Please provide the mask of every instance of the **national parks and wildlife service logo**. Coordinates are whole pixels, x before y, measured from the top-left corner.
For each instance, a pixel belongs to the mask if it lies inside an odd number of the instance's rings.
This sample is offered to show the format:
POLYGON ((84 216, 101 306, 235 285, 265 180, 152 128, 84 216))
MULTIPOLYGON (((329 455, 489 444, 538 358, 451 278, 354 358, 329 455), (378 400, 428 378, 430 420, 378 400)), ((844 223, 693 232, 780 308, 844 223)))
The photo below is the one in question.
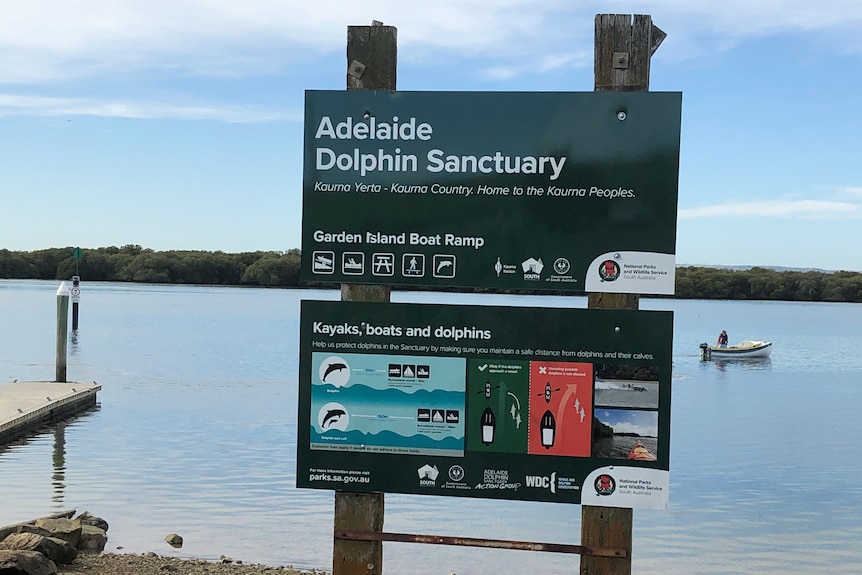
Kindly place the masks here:
POLYGON ((613 260, 606 260, 600 264, 598 272, 601 279, 603 281, 611 282, 617 280, 620 274, 620 267, 618 263, 613 260))
POLYGON ((614 478, 608 474, 601 474, 596 479, 593 485, 598 496, 607 496, 612 494, 616 488, 616 484, 614 478))

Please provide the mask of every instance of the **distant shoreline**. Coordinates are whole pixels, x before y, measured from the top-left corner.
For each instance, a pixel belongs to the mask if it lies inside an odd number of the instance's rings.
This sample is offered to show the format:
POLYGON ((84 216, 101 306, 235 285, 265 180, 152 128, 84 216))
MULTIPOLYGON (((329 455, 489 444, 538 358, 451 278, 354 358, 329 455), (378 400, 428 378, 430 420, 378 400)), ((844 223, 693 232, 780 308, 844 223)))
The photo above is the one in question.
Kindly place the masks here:
MULTIPOLYGON (((75 275, 80 276, 82 282, 93 281, 150 284, 293 288, 313 288, 338 289, 340 284, 329 282, 300 283, 301 254, 299 249, 234 253, 198 251, 156 251, 136 245, 78 250, 72 247, 54 248, 30 252, 14 252, 0 248, 0 279, 69 280, 75 275)), ((648 297, 682 299, 827 302, 862 303, 862 272, 810 270, 806 271, 760 267, 728 266, 679 266, 675 268, 675 295, 648 297)), ((583 292, 544 290, 500 290, 496 289, 405 287, 401 290, 448 291, 471 293, 497 293, 531 295, 587 295, 583 292)))

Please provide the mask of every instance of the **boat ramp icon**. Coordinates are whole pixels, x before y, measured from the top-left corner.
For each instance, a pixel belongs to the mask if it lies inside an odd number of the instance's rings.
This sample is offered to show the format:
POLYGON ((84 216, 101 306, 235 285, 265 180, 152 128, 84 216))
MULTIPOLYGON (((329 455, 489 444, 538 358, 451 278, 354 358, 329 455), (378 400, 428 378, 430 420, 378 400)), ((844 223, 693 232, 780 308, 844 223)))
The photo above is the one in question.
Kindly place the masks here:
POLYGON ((312 268, 313 273, 318 274, 334 274, 335 253, 331 251, 313 251, 312 268))

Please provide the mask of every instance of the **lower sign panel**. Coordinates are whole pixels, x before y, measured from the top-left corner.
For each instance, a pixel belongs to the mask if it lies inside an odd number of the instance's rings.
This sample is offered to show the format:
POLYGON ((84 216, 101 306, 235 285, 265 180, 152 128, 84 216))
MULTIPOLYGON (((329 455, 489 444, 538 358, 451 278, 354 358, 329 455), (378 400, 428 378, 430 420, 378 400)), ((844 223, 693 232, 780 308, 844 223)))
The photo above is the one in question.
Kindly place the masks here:
POLYGON ((644 508, 668 507, 672 312, 306 301, 302 302, 297 463, 297 487, 343 490, 459 496, 644 508))

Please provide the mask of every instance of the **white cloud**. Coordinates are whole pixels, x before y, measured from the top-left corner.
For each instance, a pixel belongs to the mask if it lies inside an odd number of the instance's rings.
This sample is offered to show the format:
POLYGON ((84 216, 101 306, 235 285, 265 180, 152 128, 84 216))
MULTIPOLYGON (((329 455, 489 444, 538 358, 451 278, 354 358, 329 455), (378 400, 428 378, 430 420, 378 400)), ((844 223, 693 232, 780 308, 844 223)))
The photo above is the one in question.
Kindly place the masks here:
POLYGON ((547 72, 568 68, 591 66, 593 62, 593 52, 586 53, 582 52, 564 52, 541 55, 536 60, 522 61, 527 59, 518 59, 522 63, 496 66, 483 69, 479 73, 482 78, 493 80, 508 80, 520 76, 525 73, 534 71, 547 72))
POLYGON ((44 97, 37 97, 0 94, 0 117, 12 115, 19 116, 53 117, 60 116, 96 116, 113 118, 207 120, 242 123, 253 122, 286 121, 301 122, 303 117, 300 112, 284 112, 220 106, 183 106, 167 104, 44 97))
POLYGON ((706 54, 724 49, 746 37, 793 31, 824 30, 842 53, 853 48, 854 41, 862 54, 862 35, 844 33, 862 26, 862 3, 857 0, 823 0, 815 5, 802 0, 729 0, 720 3, 703 0, 590 0, 573 3, 569 0, 440 0, 420 3, 413 0, 367 0, 361 3, 343 0, 256 0, 249 2, 222 0, 24 0, 5 3, 0 21, 0 86, 8 93, 20 92, 22 87, 46 97, 3 96, 0 88, 0 115, 104 115, 109 117, 214 119, 224 121, 296 120, 293 112, 242 109, 219 105, 107 101, 96 94, 101 85, 127 85, 173 76, 242 78, 279 73, 292 66, 309 66, 322 56, 336 57, 344 53, 347 25, 369 25, 372 18, 398 27, 399 59, 409 62, 478 62, 477 75, 489 80, 508 80, 530 73, 546 73, 593 65, 593 22, 596 12, 647 12, 670 35, 658 54, 674 59, 700 59, 706 54), (69 81, 77 81, 78 92, 69 92, 69 81))
POLYGON ((761 36, 786 31, 830 31, 837 48, 843 51, 858 41, 858 34, 839 34, 862 26, 862 3, 857 0, 823 0, 815 4, 805 0, 727 0, 723 2, 700 0, 647 0, 569 2, 565 0, 438 0, 430 3, 405 0, 368 0, 361 3, 343 0, 256 0, 249 2, 222 0, 28 0, 5 3, 0 21, 0 83, 36 83, 150 69, 209 75, 241 75, 274 70, 310 56, 343 52, 347 25, 368 25, 373 17, 398 28, 400 56, 408 58, 457 58, 481 56, 495 60, 505 69, 511 57, 528 58, 546 70, 576 62, 592 52, 593 18, 599 12, 637 12, 653 14, 654 21, 670 35, 661 52, 689 58, 749 36, 761 36))
POLYGON ((637 0, 627 2, 613 1, 606 3, 611 7, 625 8, 636 11, 634 7, 642 7, 646 12, 676 21, 677 17, 696 22, 701 20, 709 29, 731 36, 762 35, 781 30, 812 30, 858 26, 862 21, 862 5, 856 0, 822 0, 818 3, 807 0, 726 0, 720 3, 707 0, 637 0))
POLYGON ((543 55, 540 59, 538 65, 538 69, 545 71, 550 71, 570 67, 592 66, 594 61, 594 55, 592 51, 583 51, 581 52, 566 52, 543 55))
POLYGON ((485 69, 480 72, 480 74, 483 78, 495 80, 508 80, 518 76, 521 71, 521 68, 513 66, 498 66, 485 69))
POLYGON ((725 217, 739 218, 744 217, 786 218, 805 219, 845 219, 862 217, 862 204, 823 200, 776 200, 772 201, 734 202, 694 208, 682 208, 678 210, 678 219, 685 219, 725 217))
MULTIPOLYGON (((250 3, 227 0, 69 0, 59 3, 53 0, 30 0, 5 6, 0 25, 0 82, 35 82, 84 77, 111 71, 124 72, 135 68, 178 69, 187 73, 214 74, 234 73, 238 75, 276 69, 286 63, 325 53, 343 52, 347 25, 368 25, 373 18, 399 27, 399 48, 412 47, 412 53, 456 51, 459 57, 499 51, 516 38, 529 38, 534 44, 550 11, 554 11, 553 2, 532 10, 529 0, 505 0, 489 4, 479 0, 451 0, 421 4, 392 0, 372 0, 361 3, 332 0, 301 2, 297 0, 256 0, 250 3)), ((502 52, 524 51, 525 46, 520 44, 502 52)))

